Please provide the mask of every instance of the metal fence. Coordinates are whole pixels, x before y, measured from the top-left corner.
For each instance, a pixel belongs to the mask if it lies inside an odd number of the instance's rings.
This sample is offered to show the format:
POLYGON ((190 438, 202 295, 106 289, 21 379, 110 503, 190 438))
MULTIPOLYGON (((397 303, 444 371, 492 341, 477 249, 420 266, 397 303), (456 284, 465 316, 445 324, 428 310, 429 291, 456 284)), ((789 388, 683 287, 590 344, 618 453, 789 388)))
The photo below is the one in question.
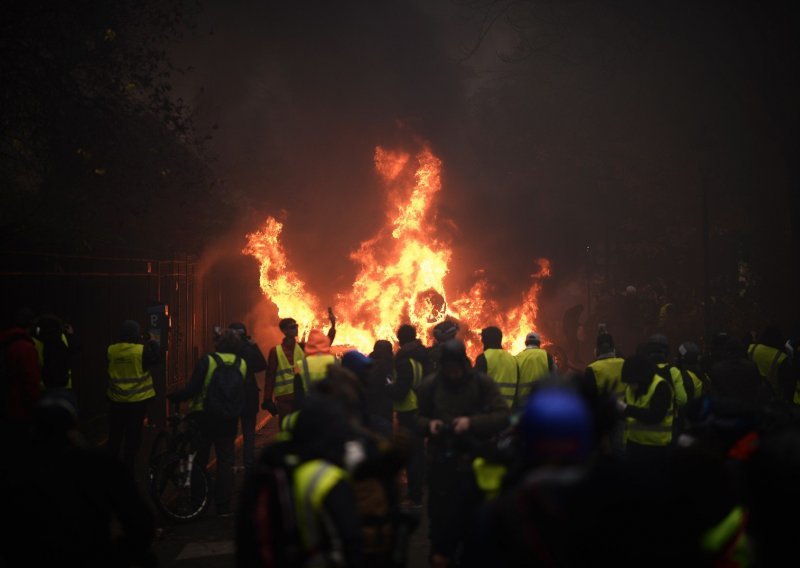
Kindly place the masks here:
POLYGON ((38 315, 53 314, 72 324, 80 350, 73 368, 73 385, 79 404, 83 430, 95 441, 102 441, 106 435, 107 400, 105 394, 107 383, 107 346, 115 341, 122 321, 128 319, 136 320, 147 330, 147 307, 162 303, 168 307, 169 323, 164 364, 154 372, 158 396, 151 409, 150 419, 160 424, 166 413, 165 394, 184 386, 199 356, 210 348, 212 325, 229 320, 225 309, 227 295, 236 292, 224 289, 225 283, 212 275, 200 277, 196 260, 190 257, 172 259, 111 257, 21 252, 0 252, 0 278, 6 311, 27 305, 38 315))

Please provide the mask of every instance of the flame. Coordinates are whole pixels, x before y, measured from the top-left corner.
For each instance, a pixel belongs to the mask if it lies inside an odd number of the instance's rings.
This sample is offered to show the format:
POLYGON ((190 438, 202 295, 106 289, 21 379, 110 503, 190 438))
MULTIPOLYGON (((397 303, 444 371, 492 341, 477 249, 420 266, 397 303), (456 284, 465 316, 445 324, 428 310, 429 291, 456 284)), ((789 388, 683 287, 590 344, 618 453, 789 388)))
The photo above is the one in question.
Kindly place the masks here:
MULTIPOLYGON (((352 346, 366 353, 370 352, 376 339, 394 339, 397 328, 404 322, 416 325, 420 338, 427 339, 432 327, 447 318, 459 321, 469 354, 474 358, 481 350, 479 335, 483 326, 496 325, 504 331, 504 347, 515 353, 523 349, 525 334, 537 330, 538 298, 542 280, 551 274, 548 259, 537 259, 538 269, 532 276, 533 284, 522 295, 518 304, 504 311, 498 302, 491 297, 492 289, 483 270, 476 271, 476 281, 467 293, 449 300, 445 279, 450 270, 451 249, 436 233, 435 199, 441 188, 441 161, 425 146, 413 157, 408 153, 376 148, 374 159, 376 170, 387 186, 389 206, 385 225, 371 238, 362 242, 349 258, 361 267, 350 289, 337 295, 336 303, 337 325, 336 344, 352 346)), ((243 253, 254 256, 260 264, 260 284, 264 293, 278 308, 279 317, 292 317, 299 322, 301 336, 313 327, 322 327, 324 319, 317 299, 291 267, 279 239, 283 224, 269 216, 262 229, 250 234, 243 253)))

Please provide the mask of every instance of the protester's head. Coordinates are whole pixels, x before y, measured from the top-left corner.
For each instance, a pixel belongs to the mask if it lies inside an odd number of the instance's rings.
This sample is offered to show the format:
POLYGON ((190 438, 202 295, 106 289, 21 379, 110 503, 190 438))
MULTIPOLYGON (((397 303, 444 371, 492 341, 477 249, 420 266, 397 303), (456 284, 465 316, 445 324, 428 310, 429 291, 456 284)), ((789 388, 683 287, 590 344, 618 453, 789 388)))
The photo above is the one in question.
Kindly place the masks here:
POLYGON ((670 352, 668 339, 662 334, 654 334, 647 340, 647 351, 650 358, 656 362, 666 362, 670 352))
POLYGON ((373 360, 356 350, 352 350, 345 353, 342 358, 341 363, 343 367, 349 370, 357 376, 362 382, 365 381, 373 365, 373 360))
POLYGON ((387 340, 377 340, 374 344, 372 353, 368 356, 372 359, 391 359, 392 357, 393 351, 391 342, 387 340))
POLYGON ((613 338, 610 334, 606 333, 602 333, 597 336, 596 345, 595 351, 597 356, 610 354, 615 352, 615 346, 613 338))
POLYGON ((623 365, 621 373, 621 382, 632 385, 649 385, 656 372, 656 367, 647 357, 640 354, 638 354, 626 359, 623 365))
POLYGON ((238 353, 241 347, 241 337, 237 332, 231 329, 222 329, 214 341, 216 352, 234 354, 238 353))
POLYGON ((539 347, 541 344, 541 337, 539 333, 532 331, 527 334, 525 340, 525 345, 531 347, 539 347))
POLYGON ((364 426, 367 425, 366 401, 363 383, 357 375, 344 365, 329 365, 324 379, 314 383, 313 388, 315 393, 326 395, 339 402, 346 413, 348 418, 352 423, 364 426))
POLYGON ((452 386, 457 386, 463 383, 466 379, 470 370, 471 365, 466 353, 466 349, 464 343, 456 339, 452 339, 442 343, 440 373, 445 385, 452 386))
POLYGON ((481 337, 484 349, 498 349, 502 348, 502 332, 497 326, 491 326, 483 329, 481 332, 481 337))
POLYGON ((48 389, 39 400, 34 410, 34 419, 33 434, 34 442, 44 442, 44 443, 65 441, 69 432, 77 430, 78 424, 77 400, 72 392, 64 387, 56 389, 48 389))
POLYGON ((698 345, 692 342, 688 341, 681 344, 678 348, 678 363, 681 365, 695 365, 699 363, 701 353, 698 345))
POLYGON ((229 324, 228 328, 238 333, 244 339, 248 338, 247 333, 247 329, 244 323, 240 322, 234 322, 229 324))
POLYGON ((323 459, 339 466, 344 466, 345 445, 352 435, 352 428, 343 404, 338 398, 330 393, 318 392, 316 384, 314 390, 305 398, 299 407, 299 412, 296 423, 292 431, 292 441, 296 445, 301 462, 313 459, 323 459))
POLYGON ((584 400, 576 393, 566 388, 549 386, 534 391, 528 400, 517 426, 517 431, 527 460, 535 463, 564 464, 579 462, 588 457, 592 449, 593 431, 593 420, 591 413, 584 400))
POLYGON ((397 333, 398 342, 400 346, 402 346, 412 342, 417 338, 416 329, 413 325, 407 324, 403 324, 398 328, 397 333))
POLYGON ((138 343, 141 339, 141 330, 138 322, 134 320, 126 320, 122 322, 119 334, 119 339, 121 342, 132 343, 138 343))
POLYGON ((453 320, 446 320, 437 324, 433 329, 433 335, 436 343, 442 343, 450 339, 455 338, 458 330, 458 326, 453 320))
POLYGON ((309 333, 305 346, 305 353, 307 356, 312 355, 330 354, 330 340, 328 336, 318 329, 312 329, 309 333))
POLYGON ((292 318, 285 318, 280 320, 279 324, 279 328, 286 338, 296 338, 298 334, 298 325, 296 321, 292 318))

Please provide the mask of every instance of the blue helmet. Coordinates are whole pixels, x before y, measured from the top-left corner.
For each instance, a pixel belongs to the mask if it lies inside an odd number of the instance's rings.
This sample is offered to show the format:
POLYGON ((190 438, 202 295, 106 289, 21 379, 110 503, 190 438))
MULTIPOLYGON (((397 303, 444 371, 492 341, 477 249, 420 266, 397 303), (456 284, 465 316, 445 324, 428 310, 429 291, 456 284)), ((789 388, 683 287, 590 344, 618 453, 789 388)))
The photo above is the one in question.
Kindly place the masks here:
POLYGON ((536 461, 578 461, 588 456, 592 448, 593 430, 593 420, 589 409, 584 401, 577 393, 562 387, 546 387, 532 393, 517 424, 517 431, 523 446, 523 450, 529 459, 536 461))

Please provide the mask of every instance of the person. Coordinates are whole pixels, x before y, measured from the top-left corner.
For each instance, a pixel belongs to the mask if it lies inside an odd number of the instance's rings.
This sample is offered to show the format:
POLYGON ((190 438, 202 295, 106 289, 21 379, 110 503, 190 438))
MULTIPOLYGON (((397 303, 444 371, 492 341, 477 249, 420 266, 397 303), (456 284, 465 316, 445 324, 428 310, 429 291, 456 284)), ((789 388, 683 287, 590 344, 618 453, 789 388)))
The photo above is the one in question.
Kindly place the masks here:
POLYGON ((246 362, 247 370, 245 381, 245 408, 241 416, 241 428, 243 440, 242 458, 246 476, 250 473, 255 462, 255 442, 256 424, 259 405, 259 389, 255 375, 266 370, 267 364, 262 352, 258 345, 247 333, 246 326, 240 322, 233 322, 228 327, 239 334, 241 349, 239 356, 246 362))
POLYGON ((656 372, 660 374, 671 388, 673 397, 673 409, 676 419, 673 423, 676 436, 682 428, 688 400, 683 378, 679 369, 669 362, 670 350, 668 339, 662 334, 651 335, 643 348, 648 358, 656 367, 656 372))
MULTIPOLYGON (((298 330, 298 323, 292 318, 284 318, 279 321, 279 328, 284 335, 281 344, 271 349, 268 354, 265 378, 264 398, 262 404, 262 408, 274 414, 278 414, 281 424, 284 418, 296 410, 295 403, 295 365, 300 362, 304 356, 304 344, 297 342, 298 330)), ((336 332, 336 319, 330 307, 328 313, 331 326, 328 332, 328 337, 332 345, 336 332)))
POLYGON ((626 456, 635 463, 664 464, 668 458, 673 436, 674 400, 671 388, 664 377, 659 374, 655 366, 647 357, 637 355, 625 360, 622 368, 621 379, 626 386, 625 399, 618 401, 618 407, 626 422, 625 430, 626 456))
POLYGON ((304 355, 295 365, 295 374, 300 377, 301 389, 295 395, 304 396, 310 393, 313 384, 325 378, 329 366, 337 363, 336 357, 331 352, 331 343, 329 338, 319 330, 313 328, 309 333, 307 341, 304 346, 304 355))
POLYGON ((439 367, 440 354, 443 343, 451 339, 455 339, 459 329, 457 322, 450 320, 445 320, 435 325, 432 331, 434 340, 434 344, 429 348, 430 372, 435 373, 439 367))
POLYGON ((63 322, 57 316, 48 314, 38 318, 34 327, 35 332, 33 337, 42 371, 42 388, 72 388, 72 368, 77 352, 77 344, 72 326, 63 322))
POLYGON ((546 351, 541 348, 541 336, 536 332, 531 332, 526 335, 525 344, 525 349, 515 356, 519 372, 519 384, 513 406, 516 409, 524 406, 531 391, 536 382, 555 374, 557 370, 553 357, 546 351))
POLYGON ((247 479, 243 488, 236 534, 236 565, 240 567, 284 566, 345 566, 358 568, 366 566, 360 521, 356 511, 357 500, 352 480, 346 469, 346 447, 353 435, 351 424, 341 402, 328 394, 316 392, 316 384, 314 390, 299 403, 291 436, 268 445, 259 457, 255 476, 247 479))
MULTIPOLYGON (((576 379, 580 390, 588 400, 600 400, 604 397, 613 397, 617 400, 624 400, 625 396, 626 385, 622 381, 622 370, 625 360, 616 354, 613 336, 607 332, 598 334, 595 347, 596 360, 588 365, 583 376, 576 379)), ((623 452, 625 435, 624 424, 618 420, 614 420, 608 433, 610 449, 616 456, 623 452)))
POLYGON ((766 327, 760 335, 758 341, 750 344, 747 349, 747 357, 757 365, 761 377, 771 388, 774 399, 800 404, 800 391, 792 367, 792 362, 784 349, 785 339, 779 326, 771 325, 766 327))
POLYGON ((403 324, 398 328, 397 335, 399 347, 395 357, 395 380, 387 386, 388 395, 393 401, 393 407, 396 413, 398 427, 405 430, 411 441, 411 453, 407 467, 407 497, 402 504, 408 508, 420 509, 422 505, 424 470, 424 440, 417 429, 418 401, 416 392, 429 368, 429 362, 426 349, 416 335, 416 328, 409 324, 403 324))
POLYGON ((418 427, 428 439, 428 469, 429 491, 428 507, 431 566, 442 567, 459 561, 469 520, 481 497, 473 493, 474 483, 472 444, 484 443, 508 426, 510 411, 496 384, 487 374, 471 368, 464 343, 454 339, 444 343, 441 352, 441 366, 438 372, 425 379, 420 389, 418 427))
POLYGON ((156 396, 151 370, 162 361, 162 353, 158 342, 142 336, 138 322, 131 320, 124 320, 121 326, 117 342, 110 345, 107 350, 109 382, 106 395, 110 402, 109 413, 109 435, 107 445, 109 452, 116 457, 122 448, 122 460, 133 474, 138 453, 141 445, 143 425, 150 401, 156 396))
POLYGON ((581 396, 566 387, 547 384, 539 386, 529 398, 513 430, 515 458, 498 497, 481 506, 477 513, 465 554, 465 566, 561 566, 580 565, 571 562, 583 485, 591 470, 594 434, 592 414, 581 396))
POLYGON ((43 393, 34 410, 33 435, 12 475, 4 479, 5 507, 15 517, 5 527, 0 538, 0 566, 37 566, 60 565, 100 567, 113 566, 158 566, 158 560, 152 549, 155 532, 155 515, 127 468, 118 458, 91 446, 78 429, 78 416, 75 396, 68 388, 53 388, 43 393))
POLYGON ((40 396, 41 370, 38 363, 36 350, 31 336, 28 330, 34 315, 31 309, 22 307, 16 310, 11 320, 0 333, 0 378, 2 385, 0 392, 2 399, 0 406, 0 429, 4 446, 11 456, 15 454, 14 448, 26 445, 35 406, 40 396))
POLYGON ((394 357, 391 343, 387 340, 378 340, 374 343, 373 350, 368 356, 372 363, 365 381, 365 391, 367 410, 374 429, 388 438, 392 433, 393 405, 388 393, 388 386, 395 378, 395 368, 394 357))
POLYGON ((363 407, 363 417, 361 421, 364 427, 375 433, 390 439, 392 433, 391 412, 391 401, 385 394, 383 399, 388 403, 389 415, 388 421, 385 416, 374 413, 375 402, 370 400, 370 383, 373 379, 377 383, 373 388, 373 392, 379 388, 385 390, 386 382, 386 375, 382 378, 373 375, 373 369, 376 361, 356 350, 350 350, 343 355, 341 361, 341 367, 348 370, 357 378, 359 387, 358 391, 363 407))
POLYGON ((498 387, 509 408, 513 407, 517 392, 519 377, 517 362, 513 356, 502 348, 502 332, 498 327, 490 326, 482 330, 481 337, 484 350, 476 359, 475 366, 476 370, 485 373, 493 379, 498 387))
POLYGON ((233 468, 235 457, 235 442, 241 410, 232 416, 219 415, 208 410, 208 395, 213 380, 220 380, 214 373, 220 365, 230 366, 241 374, 242 390, 247 373, 247 363, 239 354, 242 350, 240 334, 231 329, 224 329, 215 339, 215 351, 200 359, 194 369, 191 379, 185 388, 169 395, 169 400, 174 403, 192 399, 189 412, 198 421, 202 440, 195 459, 195 467, 207 467, 211 448, 213 444, 217 463, 214 494, 217 516, 228 517, 232 515, 231 505, 233 496, 234 482, 233 468))

